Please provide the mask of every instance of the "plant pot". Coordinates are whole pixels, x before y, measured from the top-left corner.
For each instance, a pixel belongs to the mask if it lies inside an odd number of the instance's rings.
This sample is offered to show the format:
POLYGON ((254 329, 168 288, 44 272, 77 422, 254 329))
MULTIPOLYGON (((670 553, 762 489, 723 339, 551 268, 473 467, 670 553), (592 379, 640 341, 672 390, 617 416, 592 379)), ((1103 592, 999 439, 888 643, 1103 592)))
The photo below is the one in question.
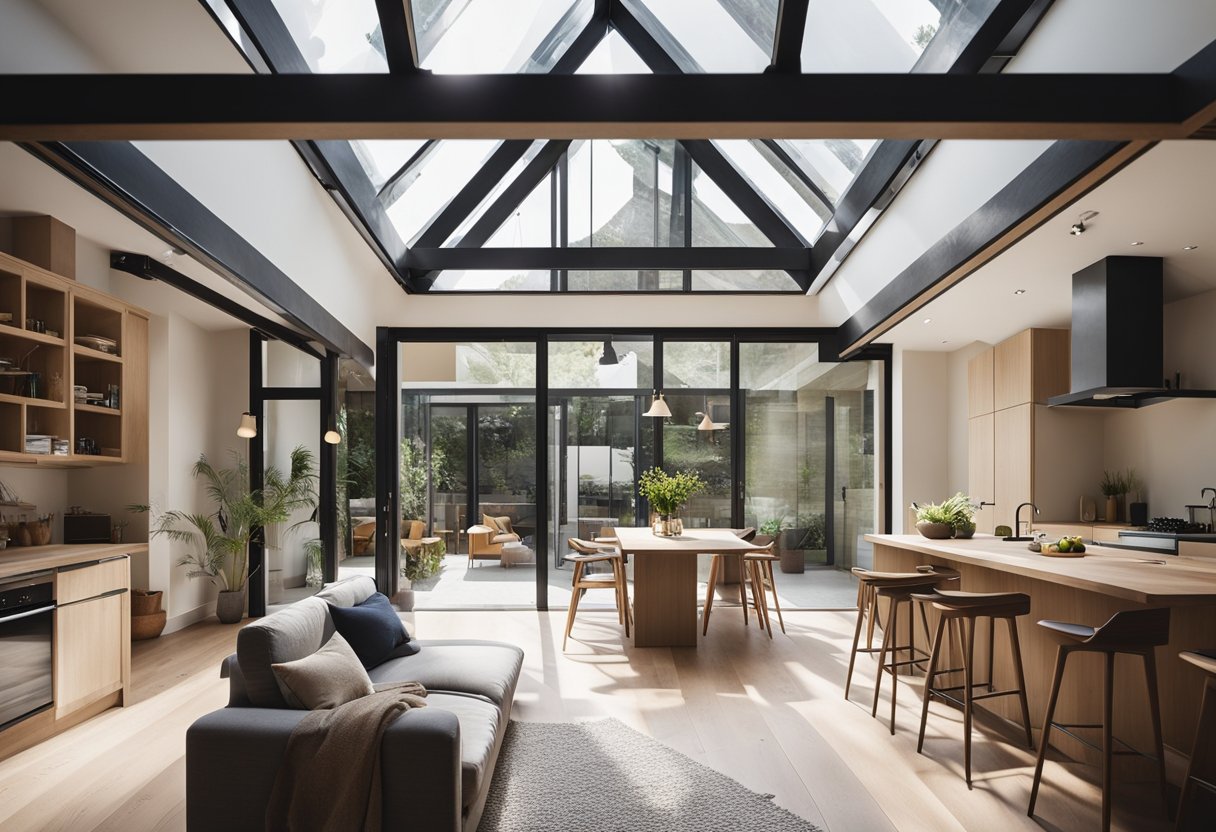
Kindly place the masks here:
POLYGON ((166 623, 167 615, 165 611, 161 610, 149 614, 141 615, 132 615, 131 622, 131 640, 144 640, 156 638, 162 633, 166 623))
POLYGON ((135 617, 152 615, 161 611, 162 591, 148 591, 136 589, 131 592, 131 615, 135 617))
POLYGON ((953 537, 956 539, 971 539, 976 531, 976 525, 972 523, 966 526, 953 528, 953 537))
POLYGON ((781 572, 788 574, 799 574, 805 572, 805 554, 803 549, 791 549, 781 548, 778 553, 779 557, 779 564, 781 572))
POLYGON ((921 521, 916 524, 916 528, 921 535, 929 539, 950 539, 953 534, 953 527, 948 523, 936 523, 921 521))
POLYGON ((245 589, 235 591, 221 591, 218 595, 216 605, 216 615, 220 622, 226 624, 238 623, 243 619, 245 610, 245 589))
POLYGON ((1119 502, 1117 496, 1108 496, 1106 500, 1106 522, 1111 523, 1118 521, 1118 512, 1119 502))

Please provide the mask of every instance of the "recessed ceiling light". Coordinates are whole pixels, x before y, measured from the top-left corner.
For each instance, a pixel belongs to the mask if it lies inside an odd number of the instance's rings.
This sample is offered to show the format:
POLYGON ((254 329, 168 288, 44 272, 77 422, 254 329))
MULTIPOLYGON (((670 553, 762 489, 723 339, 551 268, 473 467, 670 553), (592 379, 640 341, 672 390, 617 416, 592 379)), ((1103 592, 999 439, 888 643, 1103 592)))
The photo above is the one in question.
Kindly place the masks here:
POLYGON ((1018 289, 1014 291, 1015 296, 1016 295, 1023 295, 1027 292, 1026 291, 1025 289, 1018 289))
POLYGON ((923 324, 928 324, 932 322, 932 318, 928 318, 923 319, 923 324))
POLYGON ((1183 251, 1191 251, 1196 249, 1200 246, 1193 244, 1185 246, 1184 247, 1183 251))
POLYGON ((1134 241, 1130 243, 1131 246, 1136 247, 1144 245, 1144 241, 1134 241))

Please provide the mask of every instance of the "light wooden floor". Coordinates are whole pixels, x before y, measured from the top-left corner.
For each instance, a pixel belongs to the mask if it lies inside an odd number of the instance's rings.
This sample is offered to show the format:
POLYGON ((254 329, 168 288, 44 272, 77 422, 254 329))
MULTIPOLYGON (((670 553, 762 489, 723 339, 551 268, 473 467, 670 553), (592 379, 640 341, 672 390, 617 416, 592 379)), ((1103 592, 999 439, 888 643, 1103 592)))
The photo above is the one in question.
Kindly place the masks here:
MULTIPOLYGON (((788 613, 788 634, 771 642, 758 629, 744 630, 737 608, 717 611, 699 649, 623 649, 614 613, 594 612, 579 616, 568 654, 560 653, 564 614, 517 612, 417 613, 417 626, 422 637, 479 637, 515 642, 527 652, 513 717, 523 720, 559 721, 615 717, 758 791, 775 795, 776 802, 832 832, 900 830, 1085 830, 1098 828, 1095 770, 1084 765, 1048 763, 1036 820, 1024 815, 1034 760, 1030 753, 997 736, 1002 727, 983 721, 975 739, 975 790, 969 793, 961 777, 961 728, 955 711, 934 704, 924 756, 915 754, 919 679, 901 686, 896 737, 870 715, 874 660, 860 657, 851 703, 841 698, 853 615, 833 612, 788 613)), ((134 704, 108 713, 0 764, 0 830, 87 831, 184 830, 184 732, 193 719, 226 703, 226 682, 218 678, 219 660, 232 651, 237 627, 203 624, 134 648, 134 704)), ((1169 829, 1143 769, 1118 781, 1114 828, 1144 832, 1169 829)))

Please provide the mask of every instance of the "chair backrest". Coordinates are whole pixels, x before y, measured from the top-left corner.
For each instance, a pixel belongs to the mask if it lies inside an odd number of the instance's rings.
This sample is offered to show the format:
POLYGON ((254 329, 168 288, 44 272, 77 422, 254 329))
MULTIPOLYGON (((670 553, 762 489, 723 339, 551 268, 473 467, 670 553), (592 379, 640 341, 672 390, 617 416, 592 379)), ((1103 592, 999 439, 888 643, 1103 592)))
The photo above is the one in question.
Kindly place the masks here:
POLYGON ((412 520, 409 524, 409 530, 407 539, 414 540, 419 540, 423 537, 425 530, 425 523, 421 520, 412 520))
POLYGON ((616 535, 615 528, 610 526, 601 526, 599 532, 598 537, 602 539, 615 539, 616 535))
POLYGON ((775 539, 773 536, 762 534, 754 534, 750 540, 748 541, 757 546, 771 546, 775 539))
POLYGON ((1119 611, 1105 623, 1099 627, 1087 641, 1088 644, 1119 643, 1132 645, 1155 646, 1167 644, 1169 640, 1170 622, 1170 607, 1119 611))
POLYGON ((740 529, 734 529, 733 532, 741 539, 747 542, 752 542, 756 535, 756 527, 747 527, 740 529))
POLYGON ((483 517, 482 524, 496 530, 497 533, 513 534, 513 530, 511 518, 507 515, 495 516, 483 513, 483 517))
POLYGON ((571 549, 580 554, 604 554, 604 550, 592 542, 573 537, 569 537, 567 542, 571 549))
POLYGON ((352 536, 356 538, 370 538, 374 536, 376 527, 375 521, 362 522, 352 530, 352 536))

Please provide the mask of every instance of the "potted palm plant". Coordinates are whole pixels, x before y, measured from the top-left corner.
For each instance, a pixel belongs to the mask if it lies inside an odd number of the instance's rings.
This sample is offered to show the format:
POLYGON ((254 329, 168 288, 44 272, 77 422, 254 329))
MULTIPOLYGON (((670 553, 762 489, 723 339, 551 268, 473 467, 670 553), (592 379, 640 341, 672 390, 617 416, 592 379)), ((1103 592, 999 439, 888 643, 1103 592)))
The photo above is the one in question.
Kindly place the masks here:
POLYGON ((659 521, 654 524, 655 533, 663 536, 682 535, 682 521, 675 515, 691 496, 704 489, 706 483, 693 473, 685 471, 670 475, 656 466, 644 472, 639 479, 639 492, 649 502, 651 509, 659 515, 659 521))
MULTIPOLYGON (((217 468, 202 454, 194 465, 192 475, 204 481, 206 493, 215 505, 215 510, 208 514, 173 510, 160 513, 153 518, 151 535, 162 535, 191 547, 178 561, 178 565, 188 567, 188 577, 206 577, 220 588, 215 614, 222 623, 237 623, 244 617, 245 595, 248 580, 249 544, 260 537, 265 526, 286 522, 299 510, 317 508, 313 454, 301 445, 290 452, 290 471, 284 472, 273 466, 265 468, 263 488, 251 490, 248 464, 244 458, 234 453, 235 463, 231 468, 217 468)), ((151 506, 131 506, 134 511, 152 512, 151 506)))

